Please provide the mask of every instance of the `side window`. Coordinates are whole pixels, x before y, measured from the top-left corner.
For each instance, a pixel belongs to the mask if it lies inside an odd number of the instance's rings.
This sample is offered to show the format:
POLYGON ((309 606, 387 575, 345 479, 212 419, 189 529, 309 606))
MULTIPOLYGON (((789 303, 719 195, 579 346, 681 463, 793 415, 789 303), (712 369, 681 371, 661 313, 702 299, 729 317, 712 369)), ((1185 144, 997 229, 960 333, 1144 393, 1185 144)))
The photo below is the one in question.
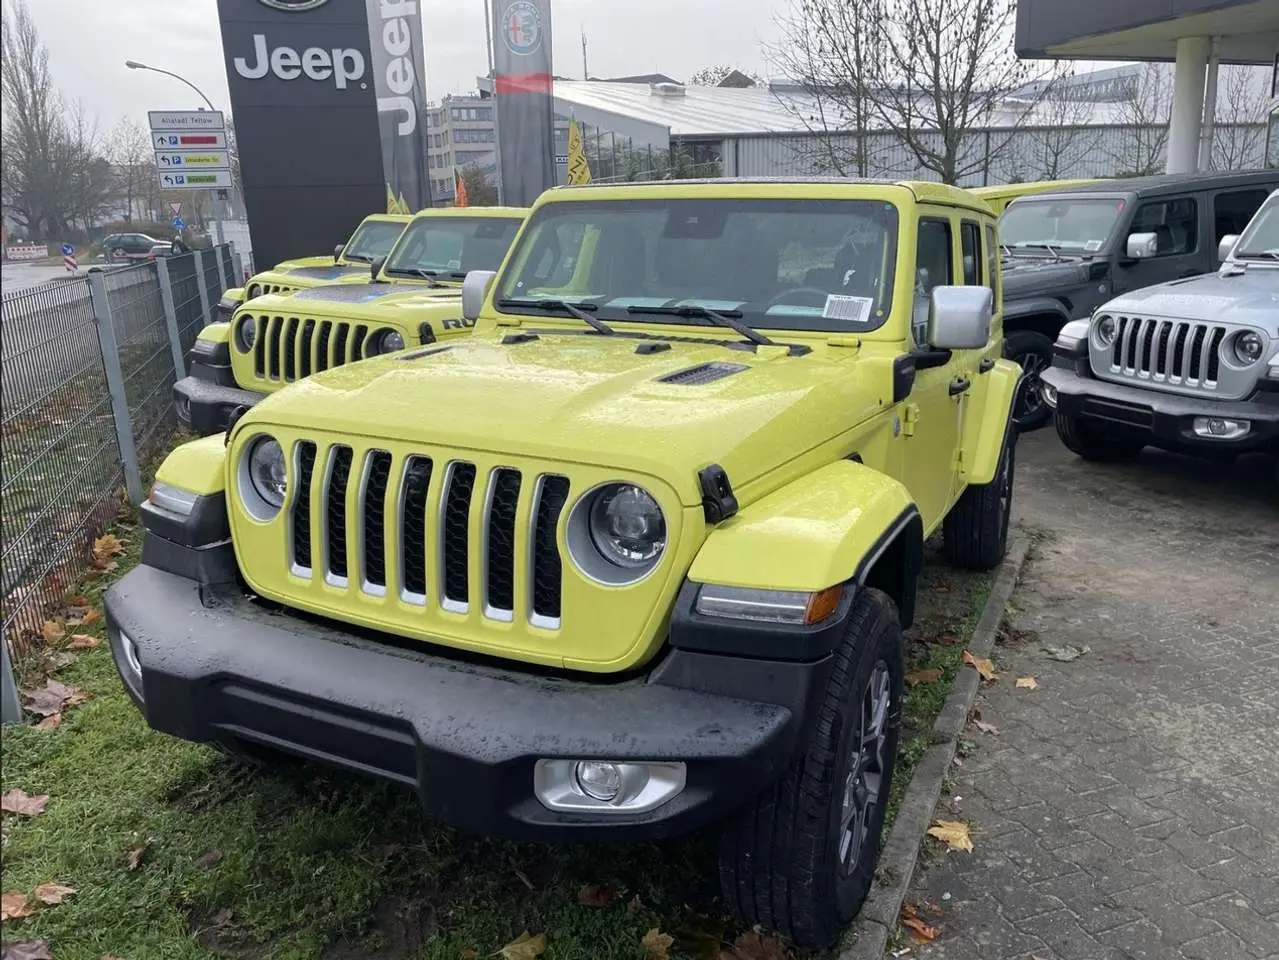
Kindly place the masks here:
POLYGON ((1182 255, 1192 253, 1198 248, 1198 204, 1194 198, 1182 197, 1144 203, 1136 211, 1130 233, 1153 233, 1156 238, 1156 257, 1182 255))
POLYGON ((930 311, 931 292, 936 286, 953 284, 953 246, 950 220, 941 219, 921 219, 918 227, 915 293, 912 320, 912 327, 917 345, 924 343, 930 311))
POLYGON ((962 263, 964 275, 963 285, 973 286, 980 285, 982 265, 981 254, 981 232, 980 225, 974 221, 964 220, 961 224, 960 231, 962 247, 962 263))
POLYGON ((1225 235, 1239 235, 1269 194, 1263 189, 1250 189, 1218 193, 1213 199, 1214 213, 1214 239, 1218 244, 1225 235))
POLYGON ((997 313, 1000 308, 999 299, 1000 295, 999 286, 997 279, 999 275, 999 257, 1000 251, 995 227, 988 225, 986 229, 986 274, 985 279, 986 285, 990 287, 994 296, 994 309, 997 313))

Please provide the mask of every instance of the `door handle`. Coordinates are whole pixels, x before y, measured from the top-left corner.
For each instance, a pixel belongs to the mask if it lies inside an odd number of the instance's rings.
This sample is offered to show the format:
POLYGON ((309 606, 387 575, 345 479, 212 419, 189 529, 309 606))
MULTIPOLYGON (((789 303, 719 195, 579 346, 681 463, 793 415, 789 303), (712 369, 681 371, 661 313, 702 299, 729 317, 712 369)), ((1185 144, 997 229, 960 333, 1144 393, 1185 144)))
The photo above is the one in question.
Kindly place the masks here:
POLYGON ((962 378, 951 382, 949 386, 949 395, 953 397, 966 392, 971 386, 971 381, 966 378, 962 378))

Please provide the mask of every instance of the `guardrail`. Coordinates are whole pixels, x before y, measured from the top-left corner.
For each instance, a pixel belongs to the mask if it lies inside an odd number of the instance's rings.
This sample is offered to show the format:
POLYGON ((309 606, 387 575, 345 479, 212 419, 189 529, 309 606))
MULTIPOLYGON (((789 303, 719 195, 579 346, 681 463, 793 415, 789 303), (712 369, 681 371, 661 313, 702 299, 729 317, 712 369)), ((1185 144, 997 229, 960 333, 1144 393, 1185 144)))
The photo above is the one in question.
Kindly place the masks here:
MULTIPOLYGON (((171 393, 176 378, 187 375, 187 354, 218 300, 237 274, 237 258, 229 244, 133 266, 92 271, 85 277, 44 284, 0 299, 0 623, 6 655, 1 679, 10 686, 9 655, 18 661, 40 636, 47 609, 61 601, 66 588, 87 568, 93 541, 116 516, 122 492, 135 504, 144 498, 140 465, 165 448, 176 427, 171 393)), ((6 689, 0 696, 6 723, 16 699, 6 689)))

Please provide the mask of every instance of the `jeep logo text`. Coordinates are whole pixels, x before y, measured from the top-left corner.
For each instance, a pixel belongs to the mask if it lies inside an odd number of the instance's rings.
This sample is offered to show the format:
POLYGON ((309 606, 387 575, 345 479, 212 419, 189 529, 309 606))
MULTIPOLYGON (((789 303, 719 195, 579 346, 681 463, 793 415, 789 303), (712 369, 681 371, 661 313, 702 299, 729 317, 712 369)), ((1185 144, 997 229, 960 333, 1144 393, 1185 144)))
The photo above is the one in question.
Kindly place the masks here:
POLYGON ((416 107, 411 95, 416 81, 416 74, 412 53, 413 43, 409 19, 417 16, 416 0, 381 0, 379 5, 380 31, 374 23, 374 32, 378 33, 387 58, 382 82, 378 84, 377 108, 380 113, 402 111, 403 115, 398 124, 396 133, 400 136, 409 136, 416 130, 416 107), (382 96, 383 88, 393 96, 382 96))
POLYGON ((349 83, 363 79, 366 67, 364 55, 356 48, 335 48, 328 50, 316 47, 307 48, 301 52, 289 46, 278 46, 268 51, 266 36, 260 33, 253 36, 253 64, 246 57, 236 57, 233 62, 236 72, 245 79, 256 80, 264 78, 268 72, 283 80, 290 81, 304 75, 314 81, 332 80, 337 89, 346 89, 349 83))

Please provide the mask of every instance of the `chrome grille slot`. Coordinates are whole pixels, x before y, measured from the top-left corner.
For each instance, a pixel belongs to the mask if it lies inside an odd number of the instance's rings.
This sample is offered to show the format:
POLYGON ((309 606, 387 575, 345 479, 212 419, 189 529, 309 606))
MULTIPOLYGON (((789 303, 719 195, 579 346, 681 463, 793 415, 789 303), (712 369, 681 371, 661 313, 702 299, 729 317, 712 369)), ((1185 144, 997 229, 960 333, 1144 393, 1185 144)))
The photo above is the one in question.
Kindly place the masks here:
POLYGON ((507 622, 513 619, 515 603, 515 541, 516 519, 521 483, 520 471, 500 467, 492 473, 487 489, 484 516, 485 616, 507 622))
POLYGON ((353 456, 350 446, 340 445, 331 448, 324 488, 324 538, 326 553, 326 580, 334 586, 344 586, 348 583, 347 492, 353 456))
POLYGON ((1198 391, 1216 391, 1221 372, 1220 350, 1227 333, 1227 327, 1207 322, 1120 316, 1116 318, 1117 330, 1114 343, 1103 351, 1093 353, 1094 371, 1111 379, 1137 379, 1163 383, 1198 391))
POLYGON ((368 594, 384 595, 386 587, 385 519, 386 513, 386 501, 391 470, 391 455, 388 451, 376 450, 370 452, 366 458, 359 499, 361 514, 360 545, 362 550, 363 588, 368 594))
POLYGON ((477 469, 474 464, 459 461, 449 464, 441 504, 440 534, 441 538, 442 604, 448 611, 463 613, 469 610, 469 516, 477 469))

